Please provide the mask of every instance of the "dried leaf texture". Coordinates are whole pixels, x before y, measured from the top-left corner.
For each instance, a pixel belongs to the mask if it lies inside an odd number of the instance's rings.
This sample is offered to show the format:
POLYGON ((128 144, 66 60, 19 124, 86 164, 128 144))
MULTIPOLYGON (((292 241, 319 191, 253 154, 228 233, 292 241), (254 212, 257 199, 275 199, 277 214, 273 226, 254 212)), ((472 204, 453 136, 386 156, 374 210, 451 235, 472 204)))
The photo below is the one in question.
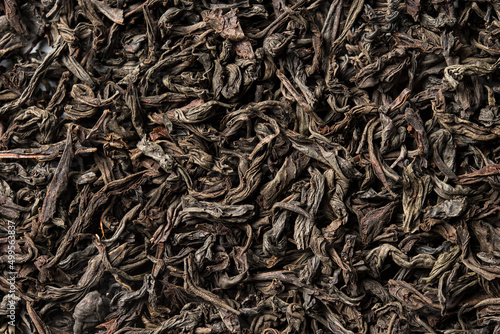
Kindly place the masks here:
POLYGON ((1 332, 108 334, 212 333, 279 334, 310 333, 476 333, 500 333, 500 112, 496 102, 500 97, 500 6, 496 1, 402 0, 147 0, 0 0, 0 248, 1 332), (8 325, 8 305, 16 306, 15 326, 8 325), (8 279, 11 272, 17 272, 14 284, 8 279))

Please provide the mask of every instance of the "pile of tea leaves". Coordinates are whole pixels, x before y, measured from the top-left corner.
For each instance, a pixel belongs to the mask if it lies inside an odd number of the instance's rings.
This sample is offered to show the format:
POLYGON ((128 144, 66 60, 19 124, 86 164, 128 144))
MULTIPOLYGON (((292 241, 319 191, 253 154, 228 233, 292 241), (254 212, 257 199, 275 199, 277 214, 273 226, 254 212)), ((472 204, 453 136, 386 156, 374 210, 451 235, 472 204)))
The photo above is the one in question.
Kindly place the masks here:
POLYGON ((495 1, 407 0, 146 0, 5 0, 0 3, 0 272, 1 333, 80 334, 239 333, 278 334, 307 333, 474 333, 500 333, 500 113, 497 102, 500 97, 500 3, 495 1))

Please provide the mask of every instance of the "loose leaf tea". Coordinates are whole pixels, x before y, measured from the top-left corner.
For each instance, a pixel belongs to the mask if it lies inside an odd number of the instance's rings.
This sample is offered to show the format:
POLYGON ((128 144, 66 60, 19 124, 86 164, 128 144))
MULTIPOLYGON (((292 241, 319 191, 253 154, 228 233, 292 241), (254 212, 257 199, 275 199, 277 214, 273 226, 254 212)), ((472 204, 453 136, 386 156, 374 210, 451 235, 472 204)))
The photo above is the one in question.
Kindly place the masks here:
POLYGON ((500 113, 496 102, 500 97, 500 5, 494 1, 242 0, 61 0, 25 1, 7 0, 0 2, 0 255, 1 333, 138 333, 255 333, 262 334, 323 333, 500 333, 500 113))

